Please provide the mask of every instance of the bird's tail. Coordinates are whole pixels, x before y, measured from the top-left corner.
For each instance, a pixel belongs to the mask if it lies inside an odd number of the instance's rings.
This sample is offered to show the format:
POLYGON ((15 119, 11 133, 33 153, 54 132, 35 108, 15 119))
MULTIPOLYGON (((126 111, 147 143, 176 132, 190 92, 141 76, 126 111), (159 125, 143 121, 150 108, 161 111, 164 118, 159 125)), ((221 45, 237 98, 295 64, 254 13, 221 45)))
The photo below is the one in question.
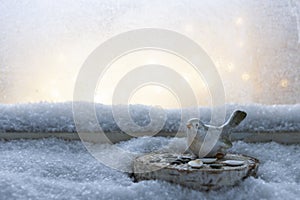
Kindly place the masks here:
POLYGON ((238 110, 234 111, 233 113, 225 124, 225 125, 233 128, 237 126, 245 119, 247 115, 246 112, 238 110))
POLYGON ((234 111, 233 113, 224 125, 223 128, 223 134, 224 132, 223 136, 229 136, 231 132, 231 129, 237 126, 246 118, 247 114, 246 112, 238 110, 234 111))

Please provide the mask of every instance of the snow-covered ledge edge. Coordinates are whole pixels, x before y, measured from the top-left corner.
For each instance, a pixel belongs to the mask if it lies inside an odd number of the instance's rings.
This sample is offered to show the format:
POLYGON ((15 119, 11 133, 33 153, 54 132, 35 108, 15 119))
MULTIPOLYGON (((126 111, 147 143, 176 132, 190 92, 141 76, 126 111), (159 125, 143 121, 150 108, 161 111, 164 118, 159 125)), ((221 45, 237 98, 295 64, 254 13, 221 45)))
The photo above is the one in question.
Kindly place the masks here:
MULTIPOLYGON (((23 104, 12 104, 10 105, 0 104, 0 139, 35 139, 49 137, 56 137, 71 140, 76 140, 80 139, 76 132, 76 128, 73 117, 72 102, 58 103, 53 103, 41 102, 43 103, 23 104)), ((252 142, 258 142, 275 141, 283 143, 300 143, 300 104, 288 105, 270 105, 250 104, 246 105, 232 104, 226 105, 227 117, 236 109, 244 110, 247 114, 246 118, 238 127, 233 130, 233 140, 242 140, 252 142)), ((112 112, 112 107, 100 104, 95 104, 95 110, 99 123, 112 142, 117 142, 130 139, 131 137, 123 133, 115 121, 112 112)), ((184 124, 188 119, 181 120, 180 110, 176 109, 165 110, 165 123, 158 136, 174 137, 178 131, 178 137, 184 137, 184 124)), ((130 105, 130 113, 133 121, 141 127, 132 131, 136 133, 147 132, 155 132, 151 126, 149 130, 142 128, 152 121, 149 116, 150 111, 153 107, 142 105, 130 105)), ((200 114, 199 118, 205 123, 209 123, 211 114, 209 107, 202 107, 198 108, 188 108, 194 110, 199 108, 200 114)), ((86 106, 90 106, 91 103, 81 102, 74 103, 84 111, 86 106)), ((122 113, 127 112, 127 107, 121 105, 116 108, 117 112, 122 113)), ((89 132, 96 132, 92 126, 82 127, 89 132)), ((91 141, 95 141, 95 135, 90 133, 91 141)), ((122 124, 130 128, 126 121, 122 124)))
MULTIPOLYGON (((270 142, 272 141, 284 144, 300 144, 300 132, 263 132, 249 133, 251 132, 238 133, 234 132, 232 136, 233 141, 241 140, 247 142, 270 142)), ((53 137, 62 139, 67 140, 80 140, 79 134, 75 133, 62 132, 42 133, 29 133, 19 132, 1 133, 0 131, 0 140, 5 140, 28 139, 36 139, 49 138, 53 137)), ((123 133, 117 132, 108 133, 110 136, 110 141, 113 143, 117 143, 123 141, 128 140, 132 138, 132 136, 123 133)), ((160 137, 158 136, 165 137, 185 137, 185 132, 172 133, 160 132, 154 136, 160 137)), ((97 133, 86 133, 87 137, 84 138, 90 138, 89 142, 97 142, 101 143, 97 137, 95 137, 97 133)), ((140 135, 143 136, 143 134, 140 135)), ((147 135, 149 134, 144 134, 147 135)))

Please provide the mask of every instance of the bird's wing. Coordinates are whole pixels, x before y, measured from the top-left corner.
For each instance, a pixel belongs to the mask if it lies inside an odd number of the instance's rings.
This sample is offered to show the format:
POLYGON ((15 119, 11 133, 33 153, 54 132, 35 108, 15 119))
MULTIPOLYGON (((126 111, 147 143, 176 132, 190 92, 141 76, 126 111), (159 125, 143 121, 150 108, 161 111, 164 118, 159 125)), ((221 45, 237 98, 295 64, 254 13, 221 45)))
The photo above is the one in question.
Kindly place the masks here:
POLYGON ((231 141, 227 139, 223 139, 222 142, 224 148, 231 148, 233 145, 231 141))
POLYGON ((199 119, 199 125, 198 130, 202 128, 205 128, 203 129, 207 131, 210 127, 210 125, 205 124, 201 121, 199 119))

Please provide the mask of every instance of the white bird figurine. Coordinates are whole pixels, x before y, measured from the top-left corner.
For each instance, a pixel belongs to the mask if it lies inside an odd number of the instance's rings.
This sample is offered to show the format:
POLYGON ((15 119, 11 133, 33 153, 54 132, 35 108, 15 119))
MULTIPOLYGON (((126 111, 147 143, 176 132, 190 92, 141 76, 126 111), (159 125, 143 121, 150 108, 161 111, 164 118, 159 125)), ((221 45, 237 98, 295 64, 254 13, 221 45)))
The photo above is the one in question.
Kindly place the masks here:
POLYGON ((226 154, 228 149, 232 147, 231 137, 232 129, 241 123, 245 119, 247 115, 245 111, 235 110, 226 123, 220 126, 213 126, 204 124, 200 119, 196 118, 190 119, 187 123, 187 141, 189 149, 191 152, 200 158, 205 157, 224 157, 226 154))

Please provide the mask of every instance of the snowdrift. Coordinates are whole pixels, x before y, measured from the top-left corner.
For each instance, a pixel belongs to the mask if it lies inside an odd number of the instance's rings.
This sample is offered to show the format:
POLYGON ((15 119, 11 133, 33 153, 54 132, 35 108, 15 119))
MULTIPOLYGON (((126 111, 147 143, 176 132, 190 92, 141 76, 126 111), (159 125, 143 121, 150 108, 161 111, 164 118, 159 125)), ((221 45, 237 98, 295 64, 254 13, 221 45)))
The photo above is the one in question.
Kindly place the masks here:
MULTIPOLYGON (((0 105, 0 132, 4 133, 11 132, 28 132, 39 133, 50 132, 76 133, 71 101, 65 103, 46 103, 24 104, 0 105)), ((228 104, 226 108, 227 117, 231 114, 233 110, 238 109, 244 110, 248 113, 247 117, 235 130, 235 132, 300 132, 300 104, 290 105, 262 105, 254 104, 246 105, 228 104)), ((105 132, 121 132, 120 128, 114 119, 111 106, 99 104, 95 104, 95 109, 99 124, 105 132)), ((129 111, 133 121, 138 125, 139 129, 131 131, 143 131, 143 127, 145 127, 151 122, 150 115, 150 111, 153 107, 142 105, 131 105, 129 111)), ((165 111, 166 118, 161 132, 172 133, 172 132, 183 131, 181 126, 187 119, 181 119, 181 110, 177 109, 170 109, 165 111)), ((211 113, 210 108, 201 106, 199 118, 209 124, 211 113)), ((120 112, 127 112, 126 106, 120 106, 114 110, 120 112)), ((84 109, 87 103, 76 103, 84 109)), ((93 131, 93 126, 87 126, 88 131, 93 131)))

